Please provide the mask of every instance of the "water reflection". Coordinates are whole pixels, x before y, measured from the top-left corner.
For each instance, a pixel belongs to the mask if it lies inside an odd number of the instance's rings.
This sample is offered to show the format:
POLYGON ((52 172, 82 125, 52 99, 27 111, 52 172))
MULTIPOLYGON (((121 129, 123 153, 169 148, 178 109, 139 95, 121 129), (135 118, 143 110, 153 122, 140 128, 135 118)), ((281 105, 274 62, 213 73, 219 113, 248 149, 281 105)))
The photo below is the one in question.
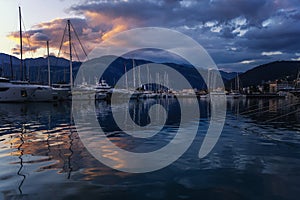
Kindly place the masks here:
POLYGON ((284 99, 253 99, 242 101, 236 100, 228 101, 228 108, 230 112, 250 119, 259 124, 269 125, 273 125, 278 129, 280 125, 283 128, 294 128, 288 126, 292 123, 296 125, 296 129, 298 128, 297 124, 299 123, 300 102, 290 102, 284 99))
POLYGON ((24 153, 23 152, 22 146, 24 143, 23 137, 24 131, 25 130, 23 126, 22 129, 20 136, 20 140, 21 142, 17 149, 18 149, 20 156, 19 154, 20 163, 20 167, 17 173, 17 175, 21 176, 22 178, 20 183, 18 187, 18 189, 21 195, 22 195, 22 190, 21 188, 26 178, 26 175, 21 172, 23 168, 24 164, 23 166, 23 159, 22 157, 24 153))
MULTIPOLYGON (((206 130, 209 124, 209 101, 199 100, 199 107, 201 112, 200 119, 191 119, 200 123, 198 135, 190 149, 177 161, 169 167, 152 173, 136 175, 115 171, 98 162, 84 147, 76 131, 71 115, 71 105, 67 103, 1 104, 0 109, 0 198, 9 199, 21 198, 36 199, 51 199, 54 193, 58 200, 75 197, 82 198, 99 199, 130 199, 134 198, 149 199, 208 198, 215 195, 221 199, 243 199, 254 194, 261 198, 282 198, 293 199, 299 193, 300 163, 300 108, 297 102, 291 103, 283 99, 254 99, 250 100, 232 100, 227 102, 228 113, 225 126, 219 142, 211 153, 202 160, 198 159, 197 154, 206 130)), ((113 123, 110 104, 102 101, 96 102, 96 111, 84 111, 96 115, 98 120, 105 129, 108 137, 115 144, 124 149, 139 152, 145 152, 160 148, 165 145, 173 138, 179 123, 177 116, 179 112, 174 100, 159 100, 168 112, 168 123, 163 133, 148 139, 134 140, 129 136, 125 134, 113 123)), ((132 118, 137 124, 144 125, 149 122, 149 117, 145 114, 156 101, 147 101, 131 102, 127 104, 120 102, 117 109, 130 111, 124 113, 124 124, 132 118)), ((80 127, 88 131, 93 131, 93 127, 80 127)), ((188 107, 190 99, 186 99, 184 104, 188 107)), ((118 163, 126 164, 126 158, 118 163)), ((114 157, 107 149, 109 156, 114 157)))

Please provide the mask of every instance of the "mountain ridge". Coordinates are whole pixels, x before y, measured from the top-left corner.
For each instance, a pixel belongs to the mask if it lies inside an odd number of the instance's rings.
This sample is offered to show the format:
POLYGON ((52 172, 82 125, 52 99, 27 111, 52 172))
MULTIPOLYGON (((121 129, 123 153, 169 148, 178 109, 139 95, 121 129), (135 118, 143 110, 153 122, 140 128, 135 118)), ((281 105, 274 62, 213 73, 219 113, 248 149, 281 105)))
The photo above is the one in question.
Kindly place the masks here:
MULTIPOLYGON (((270 81, 280 80, 286 80, 291 81, 296 79, 297 75, 300 70, 300 61, 275 61, 273 62, 267 63, 253 68, 239 75, 240 82, 241 82, 243 87, 246 87, 260 85, 270 81)), ((229 81, 227 85, 235 81, 235 78, 230 81, 229 81)))
MULTIPOLYGON (((242 87, 246 87, 260 84, 278 79, 285 79, 283 78, 295 79, 300 68, 300 61, 276 61, 257 66, 243 73, 231 72, 227 72, 220 70, 220 73, 227 87, 235 82, 237 74, 239 74, 239 78, 241 82, 242 87)), ((30 81, 44 83, 47 81, 47 66, 48 60, 44 57, 40 57, 36 58, 27 58, 23 60, 26 67, 30 66, 26 71, 29 75, 30 81)), ((69 60, 64 58, 60 58, 50 55, 51 71, 53 83, 60 82, 69 82, 69 60)), ((197 71, 194 71, 192 66, 188 66, 185 64, 179 64, 167 62, 165 63, 161 63, 172 67, 179 71, 191 81, 192 86, 203 90, 204 84, 203 79, 196 76, 197 71)), ((115 80, 109 74, 117 74, 120 76, 124 71, 124 64, 126 64, 128 70, 132 68, 132 59, 126 58, 118 58, 111 64, 114 65, 114 69, 110 69, 106 77, 108 84, 114 84, 115 80)), ((7 77, 11 77, 10 64, 10 55, 4 53, 0 53, 0 75, 7 77)), ((19 58, 12 56, 13 71, 14 79, 20 79, 20 62, 19 58)), ((75 76, 82 62, 73 61, 74 76, 75 76)), ((135 59, 136 64, 139 65, 148 63, 152 63, 150 60, 135 59)))
MULTIPOLYGON (((46 57, 40 57, 36 58, 26 58, 23 62, 26 67, 26 71, 29 76, 31 82, 35 82, 44 83, 44 85, 47 80, 47 69, 48 61, 46 57)), ((53 81, 53 83, 60 82, 69 82, 69 60, 63 58, 59 58, 54 56, 50 56, 51 74, 51 78, 53 81)), ((167 65, 172 67, 184 74, 188 80, 191 80, 191 85, 196 88, 200 89, 204 87, 203 79, 196 76, 197 71, 192 66, 188 66, 185 64, 179 64, 167 62, 162 64, 167 65)), ((107 70, 112 74, 120 76, 124 71, 124 64, 128 65, 127 66, 127 70, 132 69, 132 59, 126 58, 117 58, 112 64, 115 68, 107 70)), ((10 62, 10 55, 2 53, 0 53, 0 66, 2 73, 1 75, 7 77, 11 77, 10 62)), ((20 60, 16 57, 12 55, 13 65, 13 71, 14 79, 20 79, 20 60)), ((236 73, 228 73, 220 70, 220 72, 224 81, 227 81, 234 77, 236 73)), ((73 61, 73 73, 75 76, 82 62, 73 61)), ((150 63, 152 63, 151 61, 142 59, 134 59, 136 64, 139 65, 150 63)), ((115 81, 108 73, 104 78, 106 79, 109 84, 113 85, 115 81)))

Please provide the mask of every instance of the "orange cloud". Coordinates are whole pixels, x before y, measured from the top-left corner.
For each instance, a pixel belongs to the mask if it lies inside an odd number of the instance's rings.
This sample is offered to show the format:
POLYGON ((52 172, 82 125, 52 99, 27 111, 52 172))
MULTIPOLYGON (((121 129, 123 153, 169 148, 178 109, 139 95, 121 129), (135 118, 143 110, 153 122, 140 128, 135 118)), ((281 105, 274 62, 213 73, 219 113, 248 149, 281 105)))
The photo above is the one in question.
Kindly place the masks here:
MULTIPOLYGON (((137 25, 139 21, 133 19, 118 17, 109 16, 99 12, 86 11, 82 14, 86 17, 84 18, 74 18, 70 19, 71 22, 81 42, 84 46, 87 53, 93 50, 98 44, 116 34, 125 30, 127 30, 137 25)), ((54 51, 58 52, 60 47, 63 36, 64 31, 66 27, 67 19, 60 19, 58 18, 48 22, 44 22, 36 25, 30 30, 26 32, 23 37, 23 49, 24 55, 30 51, 34 53, 38 51, 46 53, 46 41, 49 40, 50 46, 54 51)), ((84 53, 81 49, 80 45, 75 34, 73 32, 72 35, 73 40, 72 44, 75 54, 75 49, 78 56, 80 60, 86 59, 84 53)), ((19 32, 17 31, 8 35, 8 38, 16 43, 16 45, 12 50, 13 53, 18 54, 19 50, 19 32)), ((65 32, 62 48, 60 52, 60 56, 68 57, 68 45, 69 45, 67 32, 65 32)), ((77 56, 73 56, 75 60, 77 56)))
POLYGON ((101 26, 105 28, 102 32, 101 31, 102 35, 101 39, 104 40, 105 40, 116 34, 128 29, 133 26, 135 20, 131 19, 127 19, 119 17, 117 18, 113 18, 102 13, 93 12, 89 11, 86 11, 84 14, 86 17, 89 23, 94 26, 101 26))

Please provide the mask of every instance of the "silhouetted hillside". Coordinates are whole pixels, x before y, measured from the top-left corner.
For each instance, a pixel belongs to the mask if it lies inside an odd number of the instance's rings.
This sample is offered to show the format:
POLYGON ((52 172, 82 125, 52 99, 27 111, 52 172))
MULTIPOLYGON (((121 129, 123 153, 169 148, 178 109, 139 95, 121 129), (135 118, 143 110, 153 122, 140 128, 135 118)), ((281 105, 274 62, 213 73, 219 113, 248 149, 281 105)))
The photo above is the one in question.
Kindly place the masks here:
MULTIPOLYGON (((31 82, 36 82, 46 84, 48 75, 47 58, 39 57, 41 58, 37 58, 25 59, 23 63, 27 74, 27 78, 31 82)), ((63 82, 69 82, 69 62, 67 59, 50 56, 51 73, 51 77, 52 83, 63 82)), ((106 71, 103 76, 103 77, 110 85, 114 85, 117 80, 121 77, 124 72, 124 65, 126 65, 127 71, 132 69, 133 64, 131 59, 121 58, 117 58, 106 71)), ((203 89, 206 87, 202 78, 198 73, 196 69, 189 65, 172 63, 162 63, 169 66, 170 66, 179 72, 186 77, 186 78, 194 88, 203 89)), ((12 57, 13 71, 11 71, 10 62, 10 55, 0 53, 0 58, 0 76, 3 76, 11 78, 13 74, 13 79, 18 80, 20 79, 20 61, 17 57, 12 57)), ((237 75, 235 73, 229 73, 220 71, 222 78, 227 81, 237 75)), ((73 76, 75 77, 79 68, 82 64, 79 62, 73 62, 73 76)), ((151 61, 134 59, 136 66, 144 64, 151 63, 151 61)), ((95 83, 95 77, 97 73, 96 72, 91 74, 87 81, 95 83)), ((96 70, 100 60, 94 59, 87 62, 94 64, 96 70)), ((203 70, 203 74, 207 74, 207 70, 203 70)), ((163 78, 164 74, 159 75, 163 78)), ((141 76, 146 76, 146 74, 142 74, 141 76)))
MULTIPOLYGON (((294 80, 297 76, 297 74, 300 69, 300 61, 275 61, 277 62, 273 62, 262 65, 259 66, 249 70, 244 73, 239 75, 239 78, 242 86, 244 87, 261 84, 265 82, 277 80, 282 79, 294 80)), ((235 79, 233 79, 226 84, 229 88, 231 84, 235 82, 235 79)))

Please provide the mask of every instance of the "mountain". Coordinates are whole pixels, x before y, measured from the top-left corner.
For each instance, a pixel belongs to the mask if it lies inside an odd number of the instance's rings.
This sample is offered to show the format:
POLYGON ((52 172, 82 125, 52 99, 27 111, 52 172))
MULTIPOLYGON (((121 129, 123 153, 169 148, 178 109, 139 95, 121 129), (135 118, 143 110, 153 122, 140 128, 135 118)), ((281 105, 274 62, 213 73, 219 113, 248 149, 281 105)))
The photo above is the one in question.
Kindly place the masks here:
POLYGON ((10 56, 12 59, 12 63, 15 64, 19 64, 20 61, 19 60, 17 57, 8 55, 3 53, 0 53, 0 63, 3 64, 5 63, 8 64, 10 63, 10 56))
MULTIPOLYGON (((300 61, 276 61, 270 63, 264 64, 251 69, 242 74, 239 75, 240 82, 241 82, 243 87, 253 86, 261 84, 266 82, 271 81, 282 79, 285 79, 292 80, 296 79, 298 72, 300 69, 300 61)), ((236 79, 232 79, 227 85, 229 85, 232 81, 232 84, 235 80, 236 79)))
MULTIPOLYGON (((220 73, 224 81, 226 82, 236 77, 237 76, 237 72, 227 72, 220 70, 220 73)), ((240 74, 239 72, 238 74, 240 74)))
MULTIPOLYGON (((23 60, 23 64, 27 79, 31 82, 46 84, 48 79, 48 58, 38 57, 40 58, 28 58, 23 60)), ((53 83, 62 82, 69 82, 69 62, 67 59, 50 56, 51 72, 51 78, 53 83)), ((20 60, 16 57, 12 56, 12 72, 11 70, 10 55, 5 54, 0 52, 0 76, 8 77, 17 80, 21 80, 20 65, 20 60)), ((75 74, 79 68, 81 64, 80 62, 73 62, 73 69, 75 74)))
MULTIPOLYGON (((25 70, 30 82, 35 82, 45 84, 47 83, 48 71, 48 58, 38 57, 40 58, 34 58, 24 59, 23 63, 24 63, 25 70)), ((132 59, 120 58, 115 58, 114 62, 108 67, 103 75, 103 77, 110 85, 114 85, 116 81, 123 75, 124 71, 124 65, 126 65, 127 71, 131 69, 133 65, 132 59)), ((69 82, 69 60, 62 58, 58 58, 50 55, 51 73, 51 77, 52 83, 63 82, 69 82)), ((205 86, 204 82, 201 76, 199 76, 198 72, 193 66, 184 64, 179 64, 173 63, 167 62, 169 63, 161 63, 171 67, 183 75, 189 81, 193 88, 203 89, 205 86)), ((12 56, 13 71, 11 73, 10 60, 10 55, 0 53, 0 76, 11 77, 13 74, 14 79, 20 80, 20 60, 16 57, 12 56)), ((236 72, 229 73, 222 71, 220 71, 222 77, 225 82, 231 79, 236 76, 236 72)), ((73 62, 73 75, 76 76, 78 70, 81 65, 81 62, 73 62)), ((135 65, 141 65, 151 63, 151 61, 139 59, 135 59, 135 65)), ((87 62, 95 65, 96 70, 101 60, 94 59, 87 62)), ((94 83, 95 77, 97 73, 96 71, 91 74, 87 81, 94 83)), ((160 79, 164 79, 164 72, 160 72, 160 79)), ((207 70, 203 70, 202 74, 207 74, 207 70)), ((151 78, 156 78, 155 73, 151 78)), ((142 74, 141 77, 146 76, 146 74, 142 74)), ((169 84, 172 85, 172 82, 169 84)))

